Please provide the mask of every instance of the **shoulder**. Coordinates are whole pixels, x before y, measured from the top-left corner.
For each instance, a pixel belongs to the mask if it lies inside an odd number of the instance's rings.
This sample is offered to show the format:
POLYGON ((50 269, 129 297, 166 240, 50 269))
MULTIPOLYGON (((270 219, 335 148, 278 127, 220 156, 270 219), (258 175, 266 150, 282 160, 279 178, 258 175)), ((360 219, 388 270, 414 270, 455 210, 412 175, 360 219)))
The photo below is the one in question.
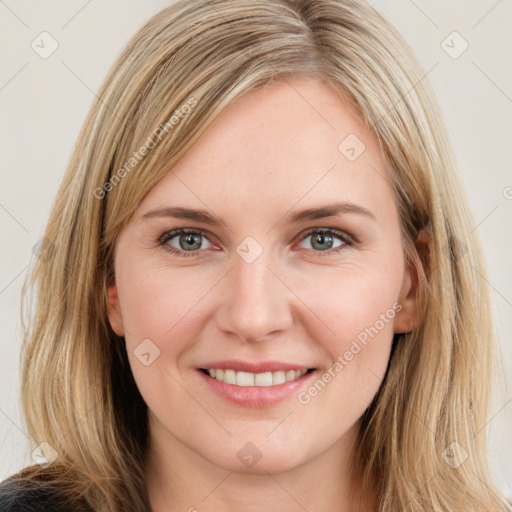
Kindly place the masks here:
POLYGON ((13 475, 0 483, 0 511, 5 512, 41 512, 50 510, 56 512, 70 512, 76 510, 58 491, 56 486, 49 482, 13 475))

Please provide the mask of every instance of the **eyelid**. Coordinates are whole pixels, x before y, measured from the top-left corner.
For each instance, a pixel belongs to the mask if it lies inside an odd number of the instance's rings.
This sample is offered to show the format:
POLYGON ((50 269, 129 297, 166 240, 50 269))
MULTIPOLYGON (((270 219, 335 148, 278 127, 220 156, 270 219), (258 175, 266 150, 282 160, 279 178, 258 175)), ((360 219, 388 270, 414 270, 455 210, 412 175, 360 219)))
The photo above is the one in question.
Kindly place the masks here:
POLYGON ((166 230, 157 238, 157 242, 163 244, 172 238, 178 235, 183 234, 199 234, 203 236, 208 239, 213 244, 209 237, 212 236, 209 232, 203 229, 187 228, 175 228, 177 229, 166 230))
POLYGON ((296 245, 298 245, 304 241, 308 237, 314 233, 327 234, 339 239, 343 242, 340 246, 325 250, 326 251, 316 251, 313 249, 307 249, 308 252, 312 252, 319 257, 325 257, 336 256, 353 246, 358 245, 358 241, 355 238, 344 231, 339 230, 335 228, 325 227, 314 227, 306 230, 299 235, 299 240, 296 245))
POLYGON ((198 234, 205 238, 214 246, 217 245, 209 238, 214 236, 204 229, 184 228, 175 228, 177 229, 168 230, 161 234, 156 241, 163 249, 170 253, 185 257, 192 256, 196 256, 207 249, 202 250, 186 251, 167 245, 167 242, 176 237, 183 234, 198 234))
MULTIPOLYGON (((358 244, 358 240, 353 236, 343 231, 334 228, 326 227, 311 227, 297 235, 299 241, 294 245, 297 245, 304 241, 306 238, 314 233, 331 234, 343 242, 343 245, 323 251, 316 251, 309 249, 321 256, 326 256, 336 254, 348 247, 353 246, 358 244)), ((157 239, 158 245, 168 252, 187 257, 192 256, 196 256, 207 250, 205 249, 201 250, 187 251, 182 250, 169 246, 165 247, 168 241, 182 234, 198 234, 207 239, 213 246, 217 245, 209 238, 213 236, 208 231, 201 228, 175 228, 177 229, 168 230, 161 234, 157 239)))
POLYGON ((302 240, 313 233, 331 233, 337 236, 341 240, 348 245, 354 245, 358 242, 356 238, 344 231, 335 228, 325 227, 316 227, 312 228, 309 228, 305 231, 299 235, 302 240))

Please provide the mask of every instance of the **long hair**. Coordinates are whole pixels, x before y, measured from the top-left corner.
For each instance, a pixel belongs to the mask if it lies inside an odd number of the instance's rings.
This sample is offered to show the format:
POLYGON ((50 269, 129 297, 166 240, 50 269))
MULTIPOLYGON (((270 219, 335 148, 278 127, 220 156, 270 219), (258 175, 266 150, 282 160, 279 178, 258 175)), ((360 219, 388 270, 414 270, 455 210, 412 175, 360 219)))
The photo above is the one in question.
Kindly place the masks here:
POLYGON ((418 273, 421 322, 411 333, 395 335, 388 371, 380 389, 363 418, 356 464, 363 481, 378 488, 380 511, 499 511, 510 510, 489 477, 486 459, 485 426, 497 348, 483 257, 457 171, 447 132, 428 79, 401 35, 369 3, 358 0, 177 0, 153 17, 134 35, 111 68, 84 123, 48 221, 41 253, 24 285, 23 296, 33 307, 24 320, 22 402, 30 435, 36 444, 47 443, 59 455, 47 469, 27 468, 24 475, 50 474, 66 493, 100 511, 141 511, 149 509, 143 469, 147 438, 147 409, 131 374, 123 338, 115 335, 107 320, 107 288, 113 281, 114 248, 119 234, 145 196, 231 102, 252 90, 296 76, 311 76, 325 81, 350 100, 350 106, 376 135, 390 173, 399 211, 404 251, 418 273), (414 243, 422 229, 430 238, 426 254, 418 254, 414 243))

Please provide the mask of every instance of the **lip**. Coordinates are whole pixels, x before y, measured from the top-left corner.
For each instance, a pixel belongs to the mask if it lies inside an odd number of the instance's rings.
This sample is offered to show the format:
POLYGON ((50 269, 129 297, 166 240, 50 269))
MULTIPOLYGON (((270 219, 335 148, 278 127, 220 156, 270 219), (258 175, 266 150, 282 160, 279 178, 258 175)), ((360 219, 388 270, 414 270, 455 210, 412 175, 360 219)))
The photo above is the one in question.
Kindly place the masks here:
POLYGON ((301 371, 309 369, 313 367, 300 364, 293 364, 277 361, 249 362, 238 360, 222 360, 224 361, 208 362, 198 368, 201 369, 232 369, 236 371, 244 371, 252 373, 259 373, 281 371, 279 370, 287 371, 296 370, 301 371))
MULTIPOLYGON (((285 400, 291 396, 295 396, 316 374, 317 369, 305 374, 296 380, 273 386, 239 386, 225 383, 217 380, 206 374, 198 368, 197 372, 209 390, 224 400, 239 407, 254 408, 266 408, 285 400)), ((200 368, 231 369, 238 371, 247 371, 253 373, 262 373, 269 371, 307 370, 308 366, 300 365, 292 365, 279 362, 247 363, 239 361, 211 362, 200 368)))

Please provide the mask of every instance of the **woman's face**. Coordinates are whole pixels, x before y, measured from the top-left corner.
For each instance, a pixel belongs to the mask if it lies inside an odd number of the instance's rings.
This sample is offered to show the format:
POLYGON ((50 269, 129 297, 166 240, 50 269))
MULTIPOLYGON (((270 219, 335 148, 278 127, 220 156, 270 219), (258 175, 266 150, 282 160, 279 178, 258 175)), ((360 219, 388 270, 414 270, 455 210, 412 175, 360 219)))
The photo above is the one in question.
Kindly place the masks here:
POLYGON ((279 472, 295 467, 326 453, 343 455, 354 444, 361 416, 374 397, 385 374, 394 332, 407 332, 412 326, 415 312, 414 277, 405 264, 397 208, 377 139, 349 109, 343 99, 321 81, 297 78, 250 93, 229 106, 177 164, 147 195, 118 239, 115 258, 115 284, 110 289, 109 319, 114 330, 125 337, 132 372, 150 413, 150 431, 154 444, 168 445, 227 470, 242 472, 279 472), (301 376, 291 370, 313 370, 301 376))

